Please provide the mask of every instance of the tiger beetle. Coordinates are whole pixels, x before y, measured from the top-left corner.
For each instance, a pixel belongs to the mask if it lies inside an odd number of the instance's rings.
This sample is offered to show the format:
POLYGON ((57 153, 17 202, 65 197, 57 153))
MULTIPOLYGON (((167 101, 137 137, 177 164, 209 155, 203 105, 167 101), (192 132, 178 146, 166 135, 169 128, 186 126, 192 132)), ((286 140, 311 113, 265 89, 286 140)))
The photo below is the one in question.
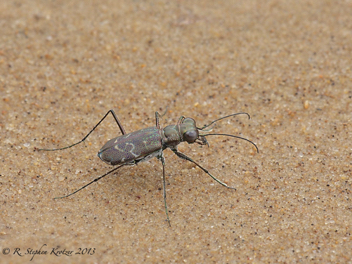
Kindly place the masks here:
POLYGON ((124 166, 137 164, 155 157, 161 161, 163 168, 163 194, 165 210, 168 222, 171 227, 169 218, 166 200, 165 167, 165 161, 163 151, 168 148, 172 150, 179 158, 192 162, 206 173, 213 179, 221 185, 230 189, 236 189, 229 186, 215 177, 206 169, 189 157, 177 150, 177 146, 182 142, 186 142, 190 144, 196 143, 200 145, 209 145, 206 136, 226 136, 245 140, 251 143, 259 154, 259 150, 255 143, 247 139, 235 135, 219 133, 208 133, 212 129, 204 130, 222 119, 238 115, 247 115, 250 120, 249 113, 236 113, 219 118, 202 127, 197 127, 194 119, 187 117, 181 116, 176 125, 171 125, 161 128, 159 123, 159 119, 162 115, 155 111, 156 126, 143 129, 127 134, 121 123, 113 110, 109 110, 105 115, 82 140, 69 146, 55 149, 35 149, 39 151, 53 151, 67 149, 84 142, 89 135, 96 129, 107 116, 111 113, 117 124, 122 134, 123 135, 110 140, 102 147, 98 153, 98 157, 106 163, 117 167, 111 170, 68 195, 54 198, 55 199, 65 198, 74 194, 115 171, 124 166))

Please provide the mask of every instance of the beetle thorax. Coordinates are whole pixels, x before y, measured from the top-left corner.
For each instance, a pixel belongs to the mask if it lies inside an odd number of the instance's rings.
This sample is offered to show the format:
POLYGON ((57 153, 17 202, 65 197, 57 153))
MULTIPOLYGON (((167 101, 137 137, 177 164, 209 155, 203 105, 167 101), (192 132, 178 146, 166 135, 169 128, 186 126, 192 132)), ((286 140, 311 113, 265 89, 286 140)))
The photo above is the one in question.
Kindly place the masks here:
POLYGON ((182 138, 181 138, 178 125, 168 125, 170 126, 166 126, 162 131, 163 133, 162 137, 163 141, 163 145, 167 146, 168 147, 173 147, 177 146, 181 141, 182 143, 182 138))
POLYGON ((182 142, 186 141, 187 143, 191 144, 195 142, 198 138, 199 137, 199 133, 195 123, 194 119, 190 118, 183 118, 182 121, 175 125, 170 125, 166 127, 162 130, 163 134, 162 139, 163 137, 163 143, 165 147, 175 147, 182 142))

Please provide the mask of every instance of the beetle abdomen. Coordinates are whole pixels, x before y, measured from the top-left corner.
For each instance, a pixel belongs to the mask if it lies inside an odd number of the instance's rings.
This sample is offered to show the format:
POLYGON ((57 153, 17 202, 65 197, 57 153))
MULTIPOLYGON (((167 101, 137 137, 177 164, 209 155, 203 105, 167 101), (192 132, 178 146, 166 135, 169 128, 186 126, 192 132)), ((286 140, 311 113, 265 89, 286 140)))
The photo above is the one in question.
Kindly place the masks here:
POLYGON ((101 149, 98 153, 98 157, 105 162, 112 165, 117 165, 130 162, 139 160, 153 152, 157 151, 162 149, 162 142, 159 129, 155 127, 151 127, 149 128, 143 129, 109 140, 101 149))

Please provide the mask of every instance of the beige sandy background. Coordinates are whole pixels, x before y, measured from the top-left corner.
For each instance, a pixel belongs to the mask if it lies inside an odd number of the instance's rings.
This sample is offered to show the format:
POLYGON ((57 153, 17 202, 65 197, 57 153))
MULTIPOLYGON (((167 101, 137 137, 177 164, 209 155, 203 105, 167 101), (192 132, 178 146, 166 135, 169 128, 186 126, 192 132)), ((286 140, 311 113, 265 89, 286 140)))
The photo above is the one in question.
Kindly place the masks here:
POLYGON ((43 254, 34 256, 32 263, 274 263, 280 262, 345 263, 352 259, 351 143, 352 51, 352 1, 296 1, 0 1, 0 200, 1 218, 0 227, 1 263, 29 263, 32 256, 26 250, 42 250, 43 254), (124 168, 66 199, 52 200, 58 196, 68 194, 111 169, 95 155, 108 139, 121 135, 111 116, 80 146, 57 152, 35 152, 33 148, 51 148, 67 146, 83 138, 109 109, 114 109, 127 132, 155 125, 154 111, 163 112, 168 105, 168 111, 161 121, 162 126, 174 124, 181 115, 193 117, 200 126, 224 115, 239 112, 249 112, 252 119, 240 116, 222 122, 213 130, 248 138, 258 145, 260 153, 256 154, 254 147, 247 142, 223 137, 208 137, 210 147, 181 144, 178 149, 192 157, 226 183, 236 187, 236 191, 224 188, 195 166, 178 158, 169 150, 165 150, 168 202, 171 227, 167 225, 162 196, 162 166, 156 159, 131 167, 124 168), (73 251, 71 256, 57 256, 50 254, 53 249, 73 251))

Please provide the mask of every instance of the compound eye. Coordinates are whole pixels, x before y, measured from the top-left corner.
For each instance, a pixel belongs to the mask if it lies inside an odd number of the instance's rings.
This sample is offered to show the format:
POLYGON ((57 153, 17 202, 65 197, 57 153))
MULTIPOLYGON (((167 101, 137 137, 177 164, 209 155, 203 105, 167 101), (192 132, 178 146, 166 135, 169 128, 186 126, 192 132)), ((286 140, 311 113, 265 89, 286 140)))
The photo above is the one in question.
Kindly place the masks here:
POLYGON ((194 143, 197 138, 198 138, 199 134, 197 130, 192 130, 190 131, 186 131, 188 132, 184 133, 183 137, 185 141, 187 141, 189 143, 194 143))

